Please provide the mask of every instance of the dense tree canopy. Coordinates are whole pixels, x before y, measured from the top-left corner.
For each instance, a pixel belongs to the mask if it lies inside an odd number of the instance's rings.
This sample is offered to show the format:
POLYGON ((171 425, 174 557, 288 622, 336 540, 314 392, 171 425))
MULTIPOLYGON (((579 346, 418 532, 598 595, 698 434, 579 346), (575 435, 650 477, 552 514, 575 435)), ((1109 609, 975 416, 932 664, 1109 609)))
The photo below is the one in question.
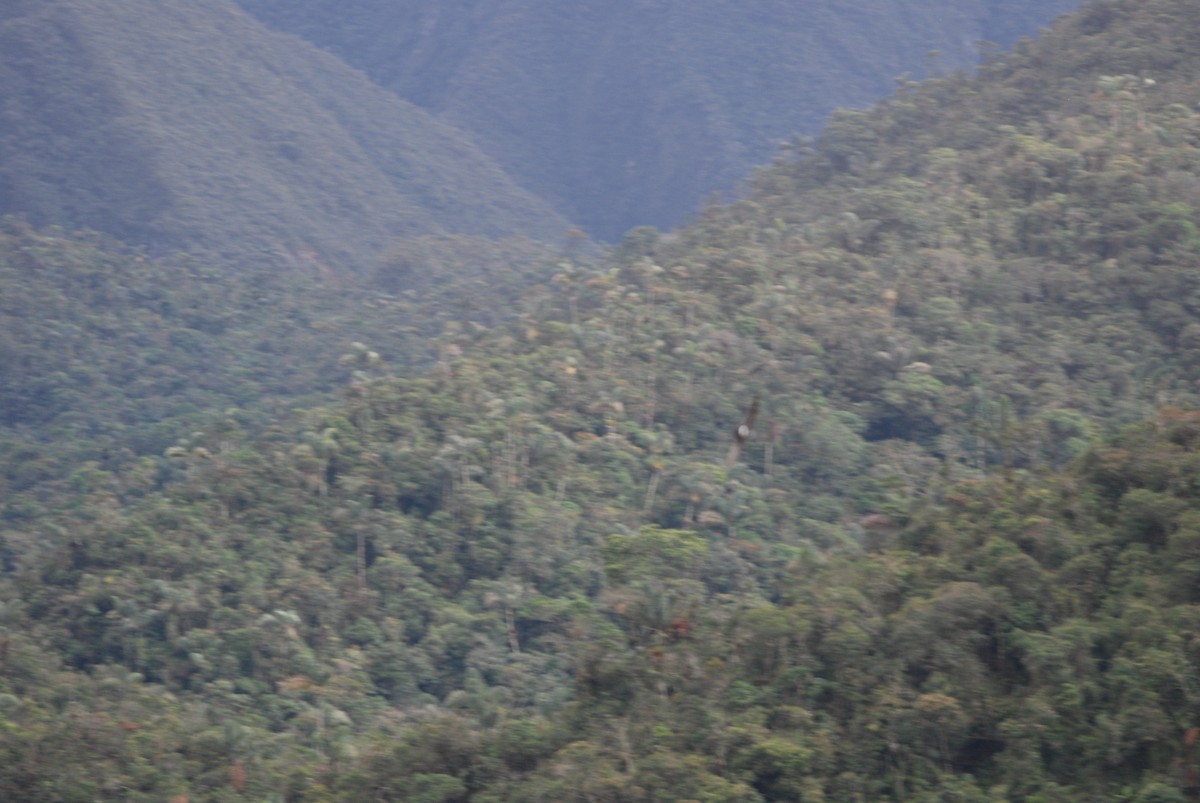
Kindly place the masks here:
POLYGON ((838 114, 822 135, 756 175, 750 194, 669 235, 639 228, 604 255, 579 245, 550 256, 523 243, 434 237, 400 243, 353 289, 252 275, 231 279, 184 258, 161 262, 93 237, 8 223, 0 235, 0 384, 4 465, 0 501, 0 791, 8 800, 553 801, 764 800, 1183 801, 1199 791, 1200 453, 1196 160, 1200 150, 1200 24, 1185 0, 1104 0, 969 75, 909 85, 876 109, 838 114), (729 449, 756 398, 752 436, 729 449))

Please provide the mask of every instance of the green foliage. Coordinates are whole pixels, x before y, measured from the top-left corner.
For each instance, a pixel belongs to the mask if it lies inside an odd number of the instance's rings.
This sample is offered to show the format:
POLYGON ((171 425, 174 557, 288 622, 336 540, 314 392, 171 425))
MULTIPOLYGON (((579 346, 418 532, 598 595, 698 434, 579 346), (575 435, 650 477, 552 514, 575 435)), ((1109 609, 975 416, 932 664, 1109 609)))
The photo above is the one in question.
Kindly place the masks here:
POLYGON ((211 275, 187 259, 160 262, 98 241, 10 224, 1 233, 4 462, 0 568, 0 796, 18 800, 725 800, 1175 800, 1195 792, 1200 626, 1200 414, 1193 412, 1198 364, 1186 356, 1196 305, 1194 246, 1181 214, 1192 185, 1173 165, 1190 164, 1197 59, 1181 57, 1197 24, 1186 3, 1157 0, 1099 4, 971 78, 959 75, 907 88, 882 107, 852 115, 858 158, 823 150, 762 172, 748 196, 668 238, 637 233, 613 256, 569 254, 517 264, 510 284, 493 283, 512 314, 488 310, 475 275, 444 287, 432 279, 483 254, 479 241, 420 239, 380 267, 380 292, 211 275), (387 294, 395 271, 431 276, 412 296, 387 294), (729 448, 753 398, 759 411, 740 449, 729 448), (1156 66, 1155 84, 1108 80, 1156 66))
POLYGON ((646 525, 634 536, 615 535, 608 538, 602 548, 606 572, 613 582, 622 583, 650 577, 665 578, 677 578, 694 576, 700 560, 708 553, 708 544, 696 534, 681 530, 668 530, 646 525))

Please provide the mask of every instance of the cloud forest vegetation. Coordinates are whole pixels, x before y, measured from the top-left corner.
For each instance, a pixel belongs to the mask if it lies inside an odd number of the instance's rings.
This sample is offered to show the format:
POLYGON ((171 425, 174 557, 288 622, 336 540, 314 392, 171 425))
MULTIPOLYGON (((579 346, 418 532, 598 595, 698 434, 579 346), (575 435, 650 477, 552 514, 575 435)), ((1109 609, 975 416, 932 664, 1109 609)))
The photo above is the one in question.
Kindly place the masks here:
POLYGON ((156 259, 96 235, 6 221, 0 232, 0 798, 44 801, 1045 801, 1188 801, 1200 791, 1200 413, 1196 412, 1200 335, 1200 20, 1187 0, 1099 0, 969 74, 906 83, 881 105, 844 113, 754 176, 742 200, 712 207, 676 233, 636 228, 608 252, 577 241, 551 254, 527 243, 435 234, 400 244, 352 286, 270 272, 231 275, 195 258, 156 259), (729 464, 732 431, 757 397, 755 431, 729 464))

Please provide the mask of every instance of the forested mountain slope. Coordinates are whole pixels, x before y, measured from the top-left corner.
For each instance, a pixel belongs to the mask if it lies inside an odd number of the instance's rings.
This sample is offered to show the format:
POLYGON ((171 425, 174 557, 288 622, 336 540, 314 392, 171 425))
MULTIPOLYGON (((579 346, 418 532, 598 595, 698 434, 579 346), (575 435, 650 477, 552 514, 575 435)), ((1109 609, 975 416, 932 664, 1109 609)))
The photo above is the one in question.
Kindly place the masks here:
POLYGON ((308 271, 366 271, 396 237, 445 231, 495 236, 523 233, 556 241, 569 224, 546 204, 518 187, 464 134, 377 86, 333 57, 296 38, 271 32, 232 3, 221 0, 110 3, 87 0, 16 1, 0 13, 0 212, 25 215, 32 223, 94 228, 162 254, 184 249, 211 261, 242 266, 263 261, 308 271))
POLYGON ((18 227, 0 241, 12 282, 38 265, 79 280, 38 286, 60 318, 96 311, 94 346, 64 324, 34 322, 19 304, 1 322, 65 348, 55 367, 80 359, 114 365, 91 375, 107 405, 198 403, 188 383, 121 388, 122 351, 134 336, 159 342, 160 362, 212 349, 219 370, 246 383, 234 404, 186 420, 166 449, 76 461, 62 432, 102 440, 78 422, 89 388, 39 370, 28 350, 3 353, 9 369, 63 405, 49 420, 21 420, 0 516, 0 795, 14 800, 851 801, 1183 801, 1197 792, 1200 645, 1200 418, 1197 414, 1200 260, 1200 24, 1190 0, 1103 0, 968 75, 909 85, 875 109, 839 114, 813 146, 761 171, 740 203, 714 207, 675 234, 635 229, 609 255, 567 251, 511 305, 511 317, 488 315, 489 285, 467 283, 424 325, 437 328, 427 371, 400 370, 407 333, 385 325, 389 311, 420 312, 391 288, 430 266, 473 261, 462 244, 399 249, 343 300, 335 287, 305 320, 303 291, 230 303, 245 313, 227 323, 280 357, 238 352, 194 305, 227 285, 179 287, 176 304, 149 291, 172 267, 18 227), (362 332, 363 344, 344 343, 340 397, 290 410, 281 388, 264 416, 254 394, 339 339, 362 332), (87 276, 89 260, 117 260, 136 276, 122 316, 103 315, 105 281, 87 276), (735 451, 732 431, 757 398, 755 432, 735 451), (289 324, 271 333, 271 306, 284 305, 289 324))
POLYGON ((93 233, 66 234, 5 219, 0 230, 0 499, 63 480, 87 460, 117 471, 145 454, 157 454, 219 410, 234 409, 258 424, 299 403, 324 399, 347 380, 354 368, 343 359, 363 339, 379 345, 393 371, 421 371, 435 355, 427 340, 449 322, 493 323, 507 316, 504 310, 528 285, 547 279, 552 266, 543 247, 518 237, 505 240, 440 235, 406 239, 382 261, 391 271, 378 283, 397 295, 277 269, 269 260, 232 273, 183 255, 159 261, 93 233), (485 287, 489 305, 471 304, 485 287), (419 257, 419 273, 408 264, 419 257))
POLYGON ((242 5, 272 25, 327 47, 389 89, 473 134, 483 148, 526 186, 595 235, 613 241, 635 225, 672 226, 691 214, 706 194, 730 189, 795 133, 814 133, 833 108, 864 105, 888 94, 898 76, 972 65, 980 39, 1008 45, 1078 5, 1077 0, 1038 2, 1002 0, 828 3, 821 0, 677 0, 647 4, 621 0, 564 4, 554 0, 410 1, 241 0, 242 5))

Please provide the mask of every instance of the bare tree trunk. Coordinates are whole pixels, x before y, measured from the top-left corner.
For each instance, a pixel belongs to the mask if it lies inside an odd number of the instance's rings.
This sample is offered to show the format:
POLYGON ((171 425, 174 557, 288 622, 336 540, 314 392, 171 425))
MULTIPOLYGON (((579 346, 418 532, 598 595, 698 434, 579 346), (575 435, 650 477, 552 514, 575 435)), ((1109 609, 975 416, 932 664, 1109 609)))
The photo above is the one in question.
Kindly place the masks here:
POLYGON ((356 568, 358 592, 360 596, 365 589, 366 556, 365 545, 365 537, 362 529, 360 525, 356 534, 356 568))
POLYGON ((643 516, 648 516, 654 504, 657 490, 661 475, 661 469, 655 469, 649 481, 643 508, 643 516))
POLYGON ((521 652, 518 635, 515 625, 515 618, 511 607, 506 599, 504 603, 504 613, 508 639, 511 651, 518 654, 521 652))

